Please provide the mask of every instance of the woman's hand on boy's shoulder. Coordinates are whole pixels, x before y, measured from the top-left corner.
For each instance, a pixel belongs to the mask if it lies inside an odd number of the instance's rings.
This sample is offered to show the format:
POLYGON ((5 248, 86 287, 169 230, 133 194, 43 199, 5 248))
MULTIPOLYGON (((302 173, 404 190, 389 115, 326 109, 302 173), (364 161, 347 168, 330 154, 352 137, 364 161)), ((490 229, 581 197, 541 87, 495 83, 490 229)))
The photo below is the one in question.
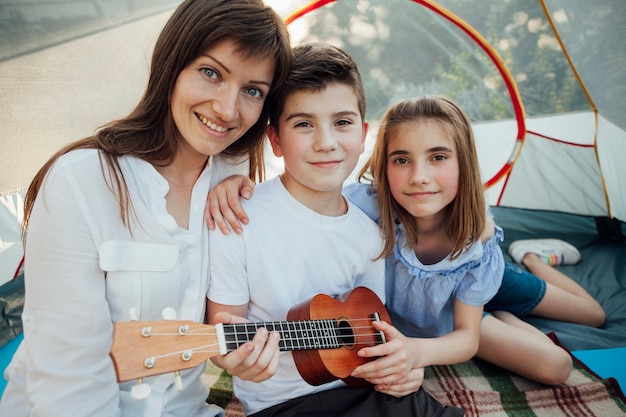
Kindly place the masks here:
POLYGON ((206 223, 210 230, 214 230, 216 225, 224 235, 228 235, 231 229, 238 234, 242 233, 242 224, 247 224, 249 220, 241 204, 241 198, 250 199, 252 195, 255 185, 248 177, 241 175, 234 175, 224 179, 209 192, 204 210, 206 223))

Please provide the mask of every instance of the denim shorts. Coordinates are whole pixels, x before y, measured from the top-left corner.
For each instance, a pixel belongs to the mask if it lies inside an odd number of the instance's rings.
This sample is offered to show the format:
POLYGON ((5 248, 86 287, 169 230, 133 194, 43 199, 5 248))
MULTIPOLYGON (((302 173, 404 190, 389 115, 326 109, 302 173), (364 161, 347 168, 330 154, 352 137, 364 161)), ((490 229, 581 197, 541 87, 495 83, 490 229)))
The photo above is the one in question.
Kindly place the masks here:
POLYGON ((545 295, 546 289, 546 284, 544 280, 525 270, 506 262, 501 286, 496 294, 485 306, 485 312, 500 311, 507 311, 519 317, 523 317, 529 314, 539 303, 545 295))

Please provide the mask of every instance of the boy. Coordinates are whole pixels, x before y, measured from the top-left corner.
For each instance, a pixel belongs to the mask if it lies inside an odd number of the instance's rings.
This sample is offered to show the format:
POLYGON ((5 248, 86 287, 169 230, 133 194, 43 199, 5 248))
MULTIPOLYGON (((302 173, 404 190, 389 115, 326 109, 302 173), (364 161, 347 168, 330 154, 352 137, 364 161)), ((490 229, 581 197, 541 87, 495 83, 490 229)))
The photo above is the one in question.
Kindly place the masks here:
MULTIPOLYGON (((211 323, 234 321, 236 316, 255 322, 285 320, 291 307, 320 293, 338 295, 359 286, 369 287, 384 301, 384 261, 377 259, 382 243, 378 226, 341 194, 343 183, 352 171, 363 151, 368 126, 364 119, 365 95, 360 75, 354 61, 340 49, 324 44, 309 44, 294 48, 294 64, 283 88, 272 102, 268 134, 274 154, 284 159, 285 170, 281 175, 256 187, 253 198, 242 203, 250 221, 241 235, 212 232, 210 240, 211 278, 207 316, 211 323)), ((422 390, 402 398, 395 398, 369 388, 348 388, 339 380, 316 386, 308 385, 299 374, 290 352, 278 352, 278 335, 260 329, 253 341, 226 355, 216 358, 215 362, 233 374, 235 394, 243 404, 245 413, 256 417, 305 415, 309 416, 386 415, 463 415, 461 410, 444 407, 422 390)), ((381 328, 389 340, 398 336, 384 324, 381 328)))

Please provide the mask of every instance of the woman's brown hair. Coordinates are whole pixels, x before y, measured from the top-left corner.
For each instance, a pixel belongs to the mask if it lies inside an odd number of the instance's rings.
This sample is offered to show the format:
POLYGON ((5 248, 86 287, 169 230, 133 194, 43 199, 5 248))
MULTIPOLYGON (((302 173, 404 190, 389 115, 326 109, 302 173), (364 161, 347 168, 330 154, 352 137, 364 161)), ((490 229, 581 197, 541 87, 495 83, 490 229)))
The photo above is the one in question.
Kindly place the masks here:
POLYGON ((414 217, 393 199, 387 177, 387 163, 388 143, 402 124, 426 121, 440 123, 448 133, 455 144, 458 155, 459 171, 459 182, 457 196, 446 208, 446 232, 453 245, 449 259, 455 259, 470 245, 479 239, 485 225, 485 216, 486 206, 483 187, 471 123, 463 110, 450 99, 440 96, 429 96, 400 101, 389 108, 381 122, 372 154, 359 173, 359 180, 363 179, 372 181, 375 187, 380 214, 380 226, 386 242, 380 257, 386 257, 393 253, 396 242, 396 218, 404 225, 407 235, 406 245, 413 247, 417 242, 418 230, 414 217))
POLYGON ((136 157, 158 166, 167 166, 174 158, 180 134, 174 123, 171 112, 171 97, 178 76, 183 69, 217 42, 227 39, 234 40, 239 47, 239 51, 247 56, 275 58, 275 69, 271 88, 258 121, 239 139, 221 153, 227 156, 237 157, 248 155, 250 163, 250 178, 261 181, 264 172, 263 155, 264 135, 268 120, 270 96, 282 85, 291 64, 291 50, 288 30, 279 15, 260 0, 185 0, 174 12, 159 35, 152 56, 149 79, 144 95, 134 110, 125 118, 108 123, 91 136, 67 145, 50 158, 36 174, 25 195, 23 229, 25 234, 35 199, 49 170, 60 156, 77 149, 97 149, 100 155, 103 174, 109 181, 109 187, 117 196, 120 203, 120 213, 123 223, 128 225, 131 206, 127 188, 117 157, 125 155, 136 157), (104 175, 105 164, 110 175, 104 175))

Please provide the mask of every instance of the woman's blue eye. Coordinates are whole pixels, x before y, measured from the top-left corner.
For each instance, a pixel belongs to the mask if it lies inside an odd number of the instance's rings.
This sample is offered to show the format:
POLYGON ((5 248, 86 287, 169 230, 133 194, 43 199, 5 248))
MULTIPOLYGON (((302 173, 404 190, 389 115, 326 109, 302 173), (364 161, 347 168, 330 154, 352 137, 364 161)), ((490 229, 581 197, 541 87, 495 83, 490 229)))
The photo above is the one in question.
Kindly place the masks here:
POLYGON ((256 98, 260 98, 264 97, 264 92, 256 88, 248 88, 247 92, 248 92, 249 95, 256 98))
POLYGON ((210 68, 203 68, 202 70, 205 75, 210 78, 215 78, 217 75, 216 71, 210 68))

